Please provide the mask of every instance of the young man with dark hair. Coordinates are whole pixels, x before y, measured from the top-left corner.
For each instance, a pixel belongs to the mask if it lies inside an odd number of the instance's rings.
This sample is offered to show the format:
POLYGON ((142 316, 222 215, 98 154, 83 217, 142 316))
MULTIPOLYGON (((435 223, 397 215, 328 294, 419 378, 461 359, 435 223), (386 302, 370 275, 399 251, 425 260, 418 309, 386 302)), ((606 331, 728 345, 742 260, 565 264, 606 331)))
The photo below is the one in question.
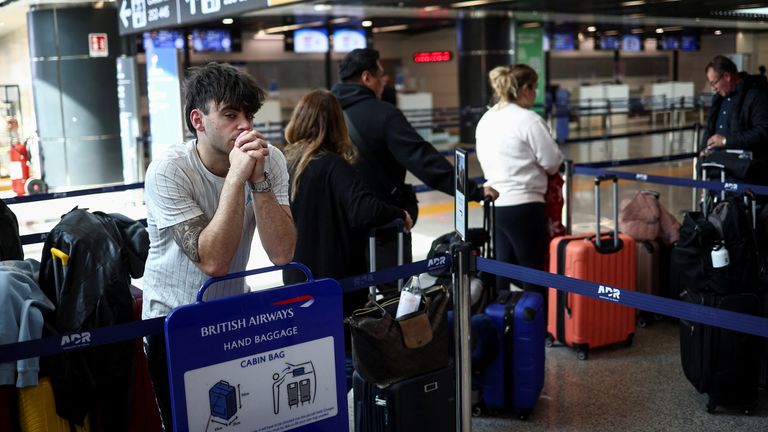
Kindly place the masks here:
MULTIPOLYGON (((373 49, 355 49, 346 55, 339 65, 339 77, 342 82, 333 86, 332 91, 340 101, 345 112, 352 140, 359 150, 359 156, 355 166, 366 185, 385 201, 408 211, 415 223, 418 215, 418 205, 412 186, 405 183, 406 170, 411 172, 430 187, 450 195, 454 194, 454 168, 434 147, 417 133, 398 108, 380 99, 384 87, 383 70, 379 57, 379 52, 373 49)), ((396 248, 395 235, 385 235, 377 239, 379 250, 377 254, 378 267, 395 265, 396 248)), ((498 195, 494 189, 478 187, 473 181, 467 185, 467 198, 476 201, 482 200, 485 195, 495 199, 498 195)), ((410 236, 406 235, 405 262, 411 262, 410 236)))
MULTIPOLYGON (((194 302, 199 287, 207 278, 244 270, 249 258, 253 233, 258 228, 261 243, 269 258, 276 265, 287 264, 293 257, 296 235, 288 199, 288 172, 283 154, 265 141, 263 135, 253 129, 253 116, 263 104, 264 93, 250 76, 227 64, 210 63, 202 67, 192 69, 184 84, 186 125, 196 139, 172 147, 167 154, 151 163, 147 172, 145 186, 148 215, 148 227, 151 245, 144 276, 143 319, 166 316, 173 308, 194 302)), ((146 339, 145 348, 154 389, 166 431, 171 429, 171 412, 164 336, 154 335, 146 339)), ((215 284, 206 293, 206 299, 244 293, 247 288, 242 278, 215 284)))

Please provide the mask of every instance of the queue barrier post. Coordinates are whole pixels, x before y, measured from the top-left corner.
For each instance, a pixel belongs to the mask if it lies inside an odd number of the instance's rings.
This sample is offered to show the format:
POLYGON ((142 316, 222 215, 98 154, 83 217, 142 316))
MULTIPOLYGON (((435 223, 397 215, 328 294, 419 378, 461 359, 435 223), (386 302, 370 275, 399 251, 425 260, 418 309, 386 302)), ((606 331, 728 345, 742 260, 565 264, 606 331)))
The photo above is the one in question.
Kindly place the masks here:
POLYGON ((471 356, 470 307, 471 303, 470 294, 470 282, 469 277, 471 253, 471 245, 465 241, 452 247, 453 263, 453 270, 454 328, 454 352, 456 379, 456 432, 471 432, 471 414, 472 409, 471 396, 471 356))

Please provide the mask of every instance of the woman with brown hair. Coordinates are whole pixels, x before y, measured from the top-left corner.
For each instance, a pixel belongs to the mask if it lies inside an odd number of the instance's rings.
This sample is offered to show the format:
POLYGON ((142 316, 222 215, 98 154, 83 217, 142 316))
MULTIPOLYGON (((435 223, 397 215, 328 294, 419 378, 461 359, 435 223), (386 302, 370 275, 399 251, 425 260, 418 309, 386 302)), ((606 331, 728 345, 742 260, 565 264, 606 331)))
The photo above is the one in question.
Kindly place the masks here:
MULTIPOLYGON (((488 75, 495 97, 495 104, 483 115, 476 128, 476 143, 477 157, 487 181, 486 186, 491 186, 499 192, 499 197, 496 201, 496 252, 498 260, 542 270, 548 245, 549 229, 544 205, 548 174, 556 173, 564 159, 543 118, 531 110, 536 98, 538 80, 537 73, 529 65, 497 66, 488 75)), ((510 280, 497 276, 497 290, 508 290, 510 280)), ((545 288, 530 284, 523 284, 523 288, 538 291, 546 298, 545 288)))
MULTIPOLYGON (((366 252, 368 233, 374 227, 386 224, 396 219, 403 219, 407 230, 414 224, 406 211, 381 201, 361 183, 351 163, 356 158, 356 149, 350 140, 340 104, 332 93, 324 90, 314 90, 304 96, 296 106, 284 133, 288 144, 285 149, 290 177, 290 203, 297 230, 297 241, 294 260, 307 265, 315 277, 342 278, 367 273, 366 252)), ((344 317, 367 302, 367 290, 359 290, 344 295, 344 317)), ((283 278, 285 283, 304 281, 304 276, 294 271, 284 271, 283 278)))
POLYGON ((340 104, 332 93, 324 90, 314 90, 303 97, 298 103, 286 128, 285 135, 288 143, 285 149, 291 179, 290 186, 290 203, 298 234, 294 259, 305 264, 319 277, 342 278, 367 272, 367 264, 365 256, 367 236, 371 228, 385 224, 397 219, 403 219, 408 230, 412 225, 411 217, 406 211, 383 202, 362 185, 350 163, 356 158, 356 149, 349 138, 340 104))

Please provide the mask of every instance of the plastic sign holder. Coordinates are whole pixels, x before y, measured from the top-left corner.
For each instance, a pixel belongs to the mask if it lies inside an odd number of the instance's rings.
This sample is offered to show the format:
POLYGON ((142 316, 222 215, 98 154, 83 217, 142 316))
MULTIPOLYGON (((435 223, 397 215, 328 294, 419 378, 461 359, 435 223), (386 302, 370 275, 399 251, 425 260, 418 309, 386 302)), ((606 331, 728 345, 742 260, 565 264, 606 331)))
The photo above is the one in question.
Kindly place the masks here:
POLYGON ((466 198, 466 190, 468 181, 467 162, 467 151, 456 147, 455 152, 455 229, 463 241, 466 241, 466 235, 468 227, 468 220, 467 218, 468 206, 466 198))
POLYGON ((196 303, 174 309, 166 318, 165 329, 174 431, 224 431, 229 432, 263 430, 273 432, 293 430, 337 432, 348 428, 347 397, 345 383, 341 287, 334 279, 314 280, 309 269, 297 262, 283 266, 246 271, 208 280, 199 290, 196 303), (211 286, 218 282, 288 268, 299 269, 307 275, 308 282, 207 301, 203 301, 203 295, 211 286))

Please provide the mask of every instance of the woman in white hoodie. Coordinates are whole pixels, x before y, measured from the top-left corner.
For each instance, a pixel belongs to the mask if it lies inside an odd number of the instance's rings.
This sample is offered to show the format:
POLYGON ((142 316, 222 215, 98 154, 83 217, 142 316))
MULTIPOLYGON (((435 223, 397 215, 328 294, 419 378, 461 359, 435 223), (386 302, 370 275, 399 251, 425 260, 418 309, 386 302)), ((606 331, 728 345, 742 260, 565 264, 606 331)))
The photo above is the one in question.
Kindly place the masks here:
MULTIPOLYGON (((530 110, 536 98, 538 76, 534 69, 527 65, 519 65, 495 67, 489 74, 490 83, 494 91, 496 104, 483 115, 476 128, 476 142, 477 156, 487 181, 486 186, 491 186, 499 192, 499 197, 496 201, 496 258, 501 261, 543 270, 548 243, 548 230, 544 201, 548 175, 556 172, 563 161, 563 156, 542 117, 530 110)), ((510 279, 497 276, 497 290, 508 290, 510 279)), ((530 284, 523 284, 523 289, 539 291, 546 299, 545 288, 530 284)))

